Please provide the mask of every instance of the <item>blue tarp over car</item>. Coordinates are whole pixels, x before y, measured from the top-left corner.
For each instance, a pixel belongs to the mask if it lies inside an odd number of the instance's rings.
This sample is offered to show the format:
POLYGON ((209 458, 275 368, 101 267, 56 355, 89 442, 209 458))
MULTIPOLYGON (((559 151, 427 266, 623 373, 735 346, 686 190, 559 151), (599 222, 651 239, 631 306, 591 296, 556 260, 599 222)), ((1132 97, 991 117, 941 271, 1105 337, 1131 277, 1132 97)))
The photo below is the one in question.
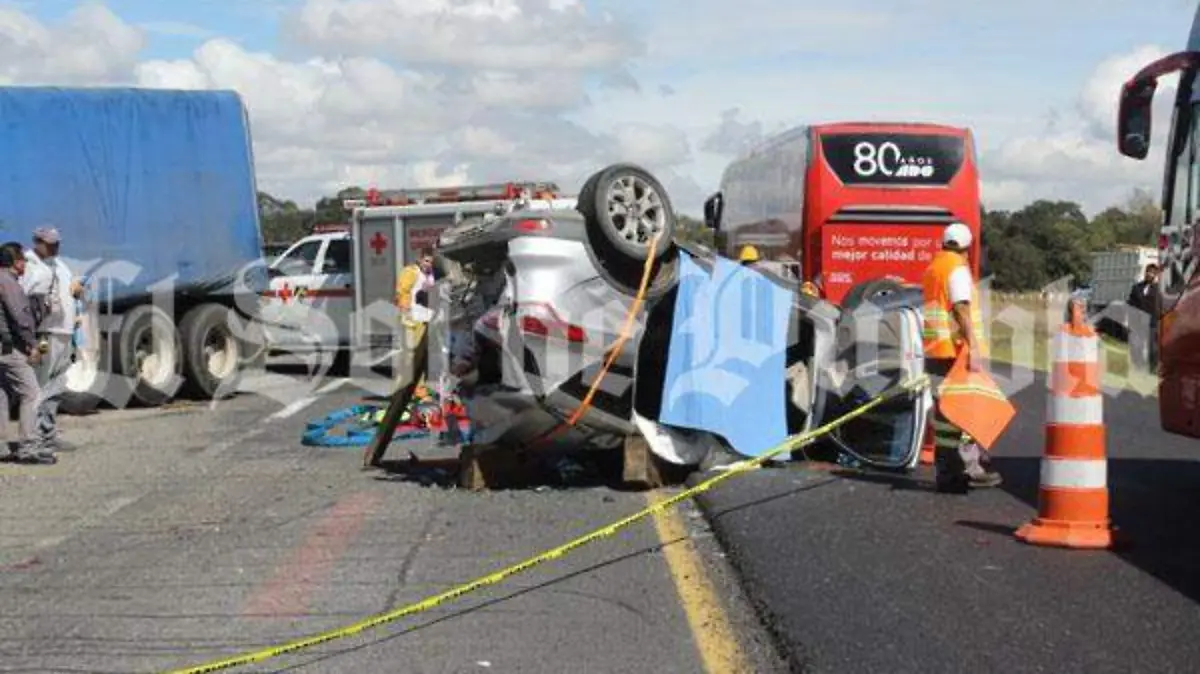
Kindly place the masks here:
POLYGON ((678 294, 675 306, 659 421, 669 425, 711 432, 724 438, 734 450, 745 456, 758 456, 782 442, 788 435, 785 390, 787 338, 793 298, 791 292, 775 284, 759 272, 718 256, 711 275, 694 261, 689 253, 681 251, 678 294))

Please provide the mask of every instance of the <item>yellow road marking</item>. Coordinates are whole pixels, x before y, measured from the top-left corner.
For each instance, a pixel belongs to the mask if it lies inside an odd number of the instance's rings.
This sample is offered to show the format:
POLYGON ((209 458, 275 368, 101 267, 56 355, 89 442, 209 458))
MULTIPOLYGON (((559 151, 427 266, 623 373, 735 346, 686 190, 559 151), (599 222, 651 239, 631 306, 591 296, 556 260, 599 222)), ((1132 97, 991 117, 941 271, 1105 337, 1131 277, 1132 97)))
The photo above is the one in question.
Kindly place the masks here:
MULTIPOLYGON (((706 672, 710 674, 732 674, 753 672, 723 605, 710 580, 677 508, 654 512, 654 524, 663 546, 662 551, 700 654, 706 672)), ((647 497, 652 505, 662 501, 662 497, 652 492, 647 497)))

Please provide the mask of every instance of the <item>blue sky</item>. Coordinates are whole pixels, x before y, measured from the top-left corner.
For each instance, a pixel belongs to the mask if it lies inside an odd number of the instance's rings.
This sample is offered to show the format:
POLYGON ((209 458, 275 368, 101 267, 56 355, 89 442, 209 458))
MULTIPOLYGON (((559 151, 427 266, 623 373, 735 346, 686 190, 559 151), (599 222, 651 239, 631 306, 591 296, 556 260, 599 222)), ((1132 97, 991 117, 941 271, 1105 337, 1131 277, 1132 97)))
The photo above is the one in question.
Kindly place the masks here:
MULTIPOLYGON (((1014 206, 1037 195, 1074 198, 1096 209, 1137 185, 1151 186, 1159 173, 1155 165, 1126 165, 1104 156, 1104 126, 1112 115, 1104 98, 1138 62, 1104 64, 1152 46, 1165 50, 1181 49, 1197 5, 1195 0, 1010 0, 1000 3, 935 0, 793 0, 789 2, 762 0, 591 0, 583 11, 558 11, 571 0, 467 0, 463 6, 500 8, 520 18, 509 21, 429 14, 449 0, 195 0, 188 4, 145 0, 111 0, 102 4, 120 23, 141 33, 140 51, 88 32, 96 44, 73 60, 60 55, 72 83, 89 82, 78 60, 110 58, 113 65, 95 78, 155 86, 217 86, 244 89, 255 127, 262 183, 303 200, 346 181, 487 179, 540 167, 565 182, 577 179, 598 161, 631 157, 662 173, 671 189, 693 203, 715 187, 730 154, 704 149, 717 132, 771 131, 809 122, 845 119, 908 119, 970 125, 980 144, 986 196, 997 205, 1014 206), (542 42, 544 66, 521 69, 462 56, 474 51, 500 54, 542 42), (321 8, 367 12, 356 26, 342 26, 321 8), (583 67, 562 65, 582 44, 596 52, 583 67), (425 34, 437 30, 464 42, 440 46, 425 34), (453 90, 454 110, 471 109, 436 120, 453 90), (722 116, 735 108, 740 126, 722 126, 722 116), (1055 148, 1055 154, 1029 159, 1030 148, 1055 148), (345 141, 349 119, 362 139, 345 141), (367 130, 391 155, 372 149, 367 130), (470 89, 481 95, 475 103, 462 98, 470 89), (1055 175, 1065 163, 1076 176, 1055 175), (634 80, 638 89, 610 85, 634 80), (396 93, 370 83, 387 81, 396 93)), ((11 5, 53 32, 79 10, 80 2, 39 0, 11 5)), ((54 81, 54 69, 9 66, 11 81, 54 81)), ((20 47, 21 37, 0 24, 0 47, 20 47)))

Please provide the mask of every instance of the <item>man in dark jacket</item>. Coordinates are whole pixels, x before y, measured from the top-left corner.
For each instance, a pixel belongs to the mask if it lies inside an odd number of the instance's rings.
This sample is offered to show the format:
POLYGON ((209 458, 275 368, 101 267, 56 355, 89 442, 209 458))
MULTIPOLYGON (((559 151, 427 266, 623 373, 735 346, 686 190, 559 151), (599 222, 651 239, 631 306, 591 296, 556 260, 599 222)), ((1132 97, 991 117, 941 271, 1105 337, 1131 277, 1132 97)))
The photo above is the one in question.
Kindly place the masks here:
POLYGON ((1157 338, 1158 316, 1160 308, 1159 269, 1158 265, 1153 263, 1146 266, 1143 279, 1132 287, 1127 302, 1129 306, 1145 313, 1148 317, 1149 331, 1144 335, 1140 329, 1131 330, 1129 336, 1131 351, 1138 354, 1142 352, 1141 341, 1146 340, 1145 352, 1147 356, 1148 369, 1152 371, 1156 368, 1158 340, 1157 338))
POLYGON ((0 412, 7 423, 10 403, 14 398, 18 408, 19 437, 16 453, 12 458, 21 463, 40 464, 53 464, 58 462, 51 449, 40 446, 37 437, 37 412, 40 390, 34 367, 41 359, 35 324, 29 301, 20 284, 20 276, 24 273, 25 261, 23 247, 18 243, 7 243, 0 247, 0 412))

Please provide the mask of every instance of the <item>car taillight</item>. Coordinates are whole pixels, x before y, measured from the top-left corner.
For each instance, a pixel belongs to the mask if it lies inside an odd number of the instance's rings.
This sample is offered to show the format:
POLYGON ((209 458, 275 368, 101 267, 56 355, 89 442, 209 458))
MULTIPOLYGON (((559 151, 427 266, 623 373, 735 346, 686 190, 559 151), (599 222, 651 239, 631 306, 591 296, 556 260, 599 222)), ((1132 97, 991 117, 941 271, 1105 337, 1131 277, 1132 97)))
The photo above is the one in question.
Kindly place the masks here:
POLYGON ((518 307, 517 311, 519 328, 523 333, 549 338, 564 339, 569 342, 576 343, 583 343, 587 341, 586 331, 582 327, 564 322, 550 305, 540 304, 526 304, 518 307))
POLYGON ((545 231, 550 229, 550 224, 548 220, 542 219, 524 219, 518 221, 513 224, 513 229, 520 232, 527 233, 533 233, 545 231))

